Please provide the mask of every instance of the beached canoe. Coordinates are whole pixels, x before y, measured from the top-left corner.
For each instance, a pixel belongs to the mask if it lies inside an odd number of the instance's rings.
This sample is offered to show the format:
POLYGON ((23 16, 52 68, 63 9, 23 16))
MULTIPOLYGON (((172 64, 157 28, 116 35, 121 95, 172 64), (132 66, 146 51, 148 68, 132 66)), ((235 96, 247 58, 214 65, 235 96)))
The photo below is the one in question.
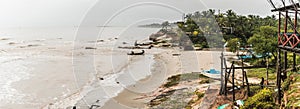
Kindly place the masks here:
POLYGON ((129 55, 143 55, 145 52, 143 49, 142 52, 134 53, 136 52, 132 51, 129 53, 126 54, 129 55))

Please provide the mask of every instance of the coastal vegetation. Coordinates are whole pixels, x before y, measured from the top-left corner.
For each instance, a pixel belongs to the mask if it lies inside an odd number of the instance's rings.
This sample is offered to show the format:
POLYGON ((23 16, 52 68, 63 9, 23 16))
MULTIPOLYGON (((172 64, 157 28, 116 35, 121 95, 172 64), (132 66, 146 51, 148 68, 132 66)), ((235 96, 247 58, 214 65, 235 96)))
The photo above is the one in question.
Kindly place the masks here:
MULTIPOLYGON (((207 43, 202 42, 214 40, 216 42, 227 42, 231 40, 239 40, 240 46, 244 46, 252 43, 248 43, 248 41, 253 35, 258 36, 254 34, 258 32, 259 32, 259 28, 262 26, 269 26, 265 28, 269 29, 268 28, 268 27, 273 28, 271 27, 276 27, 276 19, 274 15, 272 16, 262 17, 255 15, 247 15, 249 16, 241 15, 237 15, 234 11, 230 10, 229 10, 224 13, 218 13, 217 14, 215 10, 210 9, 210 10, 200 12, 198 11, 194 13, 190 14, 187 14, 184 21, 180 22, 177 23, 179 28, 186 33, 190 38, 194 45, 195 44, 199 44, 203 47, 223 47, 223 45, 220 45, 215 43, 209 44, 211 42, 207 43)), ((229 48, 236 48, 234 47, 238 45, 231 45, 234 46, 229 48)))
MULTIPOLYGON (((217 13, 211 9, 206 11, 191 13, 193 14, 186 14, 184 20, 177 22, 178 29, 170 29, 169 25, 174 23, 164 22, 162 23, 160 33, 166 34, 171 32, 175 34, 169 36, 177 36, 176 41, 165 41, 168 42, 174 42, 185 43, 185 36, 191 41, 193 47, 208 48, 222 48, 225 46, 231 52, 236 52, 238 57, 239 52, 249 50, 254 57, 244 60, 249 66, 263 66, 268 65, 272 66, 268 68, 247 69, 247 77, 260 81, 263 78, 267 77, 270 83, 269 86, 263 88, 259 85, 250 86, 250 94, 246 96, 246 89, 242 88, 238 90, 238 98, 245 101, 244 106, 239 107, 244 109, 253 108, 263 108, 274 109, 280 107, 278 106, 292 108, 300 106, 299 98, 300 92, 297 91, 298 87, 296 85, 300 83, 299 74, 295 72, 289 74, 287 80, 282 85, 284 92, 284 104, 276 104, 276 89, 274 86, 276 79, 276 67, 272 67, 276 64, 277 56, 277 35, 278 31, 277 27, 278 23, 274 15, 270 16, 262 17, 255 15, 237 15, 234 11, 229 10, 224 13, 217 13), (265 75, 268 70, 268 76, 265 75)), ((192 92, 185 89, 180 90, 176 89, 170 91, 164 92, 157 98, 150 102, 150 107, 157 108, 161 106, 165 106, 169 108, 182 108, 191 109, 196 104, 200 104, 205 94, 197 89, 192 92), (176 95, 178 91, 187 94, 183 96, 196 96, 198 97, 193 97, 187 101, 185 106, 173 99, 172 100, 172 95, 176 95)), ((185 82, 200 79, 196 82, 200 85, 210 83, 214 81, 203 75, 196 73, 189 73, 187 74, 182 74, 169 77, 166 83, 161 87, 166 88, 173 88, 185 82)), ((288 52, 287 56, 289 65, 292 65, 293 54, 288 52)), ((222 103, 228 103, 228 99, 220 97, 221 104, 216 105, 222 105, 222 103)), ((295 59, 297 60, 296 65, 300 64, 300 56, 295 59)), ((235 62, 240 66, 242 62, 235 62)), ((263 85, 266 81, 262 81, 263 85)), ((183 43, 178 45, 184 45, 183 43)))
POLYGON ((245 105, 241 108, 244 109, 275 109, 279 106, 276 106, 275 101, 273 97, 273 95, 276 93, 270 89, 266 88, 263 88, 265 89, 259 91, 258 93, 253 96, 248 98, 245 102, 245 105))

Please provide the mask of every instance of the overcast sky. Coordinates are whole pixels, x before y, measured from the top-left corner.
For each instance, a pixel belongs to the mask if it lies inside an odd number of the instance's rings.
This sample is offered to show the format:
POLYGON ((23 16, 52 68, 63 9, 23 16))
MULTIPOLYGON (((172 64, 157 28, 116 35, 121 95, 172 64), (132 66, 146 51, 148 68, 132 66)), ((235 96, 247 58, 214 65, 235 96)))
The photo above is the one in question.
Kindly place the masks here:
POLYGON ((229 9, 233 10, 239 14, 247 15, 248 14, 255 14, 263 16, 272 15, 270 11, 272 9, 266 0, 0 0, 0 27, 16 27, 39 26, 67 26, 88 25, 127 25, 144 21, 159 21, 168 20, 175 21, 181 19, 183 13, 188 13, 210 9, 210 8, 218 10, 219 9, 223 12, 229 9))

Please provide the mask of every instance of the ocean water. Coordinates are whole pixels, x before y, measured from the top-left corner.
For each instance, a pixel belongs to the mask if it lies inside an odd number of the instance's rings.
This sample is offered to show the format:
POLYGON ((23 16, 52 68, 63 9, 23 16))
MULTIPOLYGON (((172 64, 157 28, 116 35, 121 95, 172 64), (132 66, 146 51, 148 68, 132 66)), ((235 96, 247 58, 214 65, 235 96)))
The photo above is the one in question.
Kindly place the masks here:
MULTIPOLYGON (((98 75, 99 73, 101 78, 102 77, 106 80, 100 81, 94 80, 94 82, 86 87, 87 90, 82 90, 82 94, 83 98, 76 105, 80 107, 94 104, 96 100, 101 100, 96 104, 103 106, 105 102, 114 97, 128 86, 132 85, 144 78, 151 75, 152 64, 154 63, 153 55, 149 54, 142 56, 136 56, 134 59, 127 55, 127 52, 130 52, 130 50, 118 49, 118 46, 132 46, 135 41, 144 41, 148 40, 148 36, 158 31, 158 28, 121 28, 113 29, 118 32, 112 33, 111 29, 106 28, 101 32, 97 34, 101 34, 94 39, 100 40, 104 40, 104 42, 96 45, 95 46, 100 49, 112 49, 113 53, 108 55, 104 53, 101 56, 101 50, 96 50, 96 57, 79 57, 74 60, 84 60, 88 59, 93 60, 97 63, 89 63, 95 65, 96 65, 96 71, 98 75), (128 44, 123 44, 124 41, 128 44), (112 69, 108 71, 107 69, 112 69), (105 69, 102 67, 105 66, 105 69)), ((79 34, 77 39, 81 39, 81 37, 85 35, 79 34)), ((80 41, 85 40, 83 39, 78 41, 78 48, 80 48, 80 41)), ((92 38, 88 41, 93 43, 92 38)), ((93 70, 93 67, 88 68, 93 70)), ((82 84, 78 86, 84 86, 82 84)), ((83 65, 77 65, 80 66, 85 66, 83 65)))
MULTIPOLYGON (((38 28, 0 28, 0 38, 8 38, 10 40, 0 41, 3 51, 0 51, 0 93, 0 107, 7 104, 31 104, 23 98, 32 96, 30 95, 26 95, 16 88, 12 87, 12 84, 23 80, 30 81, 33 76, 32 72, 39 66, 33 66, 32 61, 25 60, 32 55, 30 54, 23 55, 19 54, 13 54, 5 51, 7 49, 15 49, 7 44, 11 42, 21 43, 23 44, 42 41, 44 45, 53 45, 67 42, 74 44, 67 45, 72 47, 74 52, 83 52, 75 49, 76 47, 91 46, 99 47, 100 49, 117 49, 118 46, 124 46, 123 42, 129 43, 125 46, 133 44, 136 41, 147 40, 149 35, 158 31, 160 28, 149 28, 127 27, 63 27, 59 28, 43 27, 38 28), (104 40, 104 42, 96 44, 98 40, 104 40)), ((144 57, 133 62, 129 62, 128 57, 125 53, 129 51, 119 50, 117 51, 123 54, 113 54, 110 56, 105 55, 97 57, 97 59, 103 59, 102 64, 112 64, 104 67, 110 67, 107 69, 113 69, 110 71, 97 71, 105 78, 105 81, 97 82, 98 85, 93 85, 87 86, 88 88, 85 97, 86 103, 91 104, 97 98, 89 97, 95 95, 92 93, 99 93, 103 100, 102 104, 110 98, 114 97, 126 87, 147 76, 151 75, 151 70, 143 71, 145 69, 151 69, 151 64, 154 63, 152 55, 147 55, 144 57), (129 63, 130 65, 119 70, 114 70, 116 68, 129 63), (117 80, 123 84, 115 84, 117 80), (119 62, 115 61, 119 60, 119 62)), ((73 57, 73 62, 77 62, 79 63, 71 63, 77 65, 93 63, 96 67, 98 65, 90 60, 91 56, 81 56, 77 57, 73 57)), ((82 73, 91 69, 88 68, 84 69, 76 70, 80 72, 75 72, 75 78, 80 79, 82 73)), ((90 79, 89 77, 87 81, 80 81, 80 83, 73 83, 81 87, 85 86, 90 79)), ((93 73, 85 75, 94 75, 95 73, 91 71, 93 73)), ((97 54, 101 54, 101 50, 97 54)), ((32 86, 28 83, 28 87, 32 86)), ((46 58, 44 61, 48 61, 46 58)), ((39 55, 38 53, 34 55, 39 55)))
POLYGON ((13 88, 12 88, 11 84, 14 82, 20 81, 21 80, 30 78, 31 74, 30 73, 31 68, 26 67, 29 63, 21 59, 23 58, 18 56, 13 56, 13 54, 11 55, 1 55, 0 60, 1 60, 0 69, 0 76, 1 80, 0 85, 0 102, 1 100, 0 107, 1 105, 1 104, 16 103, 27 103, 24 101, 22 101, 22 98, 26 96, 21 92, 13 88))
POLYGON ((133 26, 131 27, 32 27, 4 28, 0 28, 0 38, 9 38, 17 40, 22 40, 26 41, 33 40, 44 40, 59 39, 57 38, 67 41, 79 41, 77 40, 86 41, 94 41, 102 39, 117 38, 124 40, 128 39, 133 40, 140 40, 146 38, 151 34, 158 31, 161 28, 142 28, 133 26))

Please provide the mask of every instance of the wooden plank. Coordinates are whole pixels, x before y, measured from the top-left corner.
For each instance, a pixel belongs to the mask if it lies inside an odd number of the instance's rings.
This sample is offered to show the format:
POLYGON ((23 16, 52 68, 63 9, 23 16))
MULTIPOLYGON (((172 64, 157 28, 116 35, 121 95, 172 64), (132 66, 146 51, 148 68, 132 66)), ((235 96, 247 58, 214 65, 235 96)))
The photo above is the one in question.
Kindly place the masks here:
MULTIPOLYGON (((286 72, 293 71, 294 69, 294 68, 290 68, 285 70, 286 72)), ((300 66, 300 65, 296 66, 295 67, 295 69, 299 68, 300 66)))
POLYGON ((293 47, 279 45, 278 48, 284 51, 287 51, 292 52, 298 55, 300 55, 300 48, 295 47, 297 48, 291 48, 293 47))
MULTIPOLYGON (((278 8, 271 10, 271 12, 282 11, 295 10, 295 6, 296 7, 299 7, 299 3, 295 3, 297 4, 293 4, 288 6, 278 8)), ((299 8, 297 8, 297 9, 298 9, 299 8)))
MULTIPOLYGON (((232 102, 235 102, 235 88, 234 90, 235 86, 235 82, 234 84, 235 80, 234 82, 235 76, 235 68, 233 65, 232 78, 232 86, 233 84, 232 89, 232 100, 233 98, 232 102)), ((231 63, 234 65, 234 61, 231 63)))

